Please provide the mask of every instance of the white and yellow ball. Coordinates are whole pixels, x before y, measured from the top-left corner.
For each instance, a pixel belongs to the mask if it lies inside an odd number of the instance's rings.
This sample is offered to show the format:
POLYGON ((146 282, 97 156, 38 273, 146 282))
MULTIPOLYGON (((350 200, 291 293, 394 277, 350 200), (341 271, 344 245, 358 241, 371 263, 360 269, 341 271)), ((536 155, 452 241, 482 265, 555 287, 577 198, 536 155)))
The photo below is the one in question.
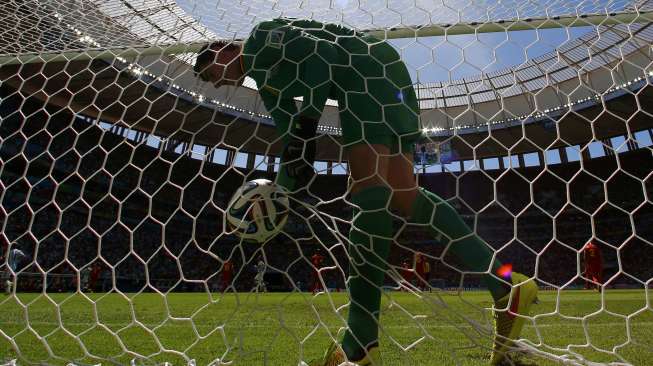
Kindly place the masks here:
POLYGON ((280 232, 288 219, 289 209, 289 197, 281 187, 266 179, 256 179, 246 183, 235 192, 227 207, 226 216, 226 225, 229 231, 246 241, 259 243, 263 243, 270 239, 280 232))

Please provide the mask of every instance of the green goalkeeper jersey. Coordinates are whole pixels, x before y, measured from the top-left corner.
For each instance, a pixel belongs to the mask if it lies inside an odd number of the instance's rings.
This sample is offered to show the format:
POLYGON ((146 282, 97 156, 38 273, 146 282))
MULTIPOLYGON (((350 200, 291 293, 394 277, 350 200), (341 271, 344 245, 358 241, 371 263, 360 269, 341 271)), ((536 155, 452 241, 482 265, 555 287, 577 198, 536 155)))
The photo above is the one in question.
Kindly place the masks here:
MULTIPOLYGON (((302 121, 319 119, 328 97, 337 101, 344 146, 349 146, 360 143, 381 144, 389 146, 393 151, 412 152, 414 142, 420 135, 418 103, 409 73, 396 50, 385 41, 333 24, 327 24, 309 20, 277 19, 258 24, 244 43, 242 60, 244 72, 256 81, 261 98, 275 122, 277 130, 286 142, 301 129, 302 121), (303 102, 298 106, 295 97, 302 97, 303 102)), ((299 134, 304 139, 312 137, 299 134)))

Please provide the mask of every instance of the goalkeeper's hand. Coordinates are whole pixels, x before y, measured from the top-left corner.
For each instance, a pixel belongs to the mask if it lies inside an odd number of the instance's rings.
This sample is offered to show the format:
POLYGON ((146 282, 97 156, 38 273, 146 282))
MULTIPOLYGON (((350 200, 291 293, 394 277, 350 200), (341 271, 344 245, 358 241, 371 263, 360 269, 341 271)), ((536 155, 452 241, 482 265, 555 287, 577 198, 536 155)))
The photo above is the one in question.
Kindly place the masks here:
POLYGON ((283 168, 286 174, 293 182, 293 187, 288 187, 291 191, 297 189, 305 188, 315 174, 313 166, 315 151, 315 140, 305 141, 293 137, 286 146, 283 152, 282 157, 283 168))
POLYGON ((288 142, 284 148, 281 158, 282 165, 277 179, 277 183, 293 193, 307 189, 309 184, 315 175, 315 171, 313 167, 316 153, 316 142, 313 138, 315 135, 318 121, 314 119, 304 118, 300 118, 297 126, 288 142))

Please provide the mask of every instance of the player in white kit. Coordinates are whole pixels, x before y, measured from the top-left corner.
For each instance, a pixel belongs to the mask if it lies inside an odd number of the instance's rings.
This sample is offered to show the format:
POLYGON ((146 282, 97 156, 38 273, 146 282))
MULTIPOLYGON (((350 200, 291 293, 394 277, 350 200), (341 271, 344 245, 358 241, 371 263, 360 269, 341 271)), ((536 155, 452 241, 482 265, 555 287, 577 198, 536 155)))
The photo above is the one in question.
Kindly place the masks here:
POLYGON ((256 289, 257 292, 267 292, 264 276, 267 267, 265 263, 262 259, 259 259, 256 265, 255 264, 256 271, 257 273, 255 277, 256 289))

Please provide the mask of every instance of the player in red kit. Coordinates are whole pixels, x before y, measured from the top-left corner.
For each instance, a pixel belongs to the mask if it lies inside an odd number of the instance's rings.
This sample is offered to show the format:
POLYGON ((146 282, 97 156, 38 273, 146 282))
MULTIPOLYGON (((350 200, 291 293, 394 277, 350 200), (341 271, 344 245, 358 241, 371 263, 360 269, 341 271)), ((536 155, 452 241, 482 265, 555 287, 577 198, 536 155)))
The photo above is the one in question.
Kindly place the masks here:
POLYGON ((98 263, 97 262, 92 265, 88 287, 89 292, 94 292, 96 289, 96 284, 101 274, 102 270, 102 266, 98 263))
POLYGON ((429 261, 425 258, 423 254, 419 252, 415 254, 416 260, 415 265, 416 263, 416 269, 417 275, 420 281, 418 286, 421 290, 425 290, 429 289, 430 291, 430 286, 429 282, 430 278, 430 265, 429 261))
POLYGON ((311 290, 313 294, 324 289, 320 280, 319 272, 318 272, 321 267, 324 260, 324 256, 318 251, 316 251, 311 258, 312 267, 313 267, 312 271, 311 280, 311 290))
MULTIPOLYGON (((412 265, 408 260, 404 260, 401 266, 402 267, 401 272, 401 274, 405 283, 410 284, 412 285, 413 281, 414 275, 415 274, 413 270, 412 265)), ((407 287, 410 288, 410 286, 407 287)))
POLYGON ((600 293, 601 289, 603 268, 602 255, 601 250, 598 246, 591 242, 589 242, 584 248, 583 252, 584 266, 584 276, 594 282, 586 281, 585 288, 588 289, 595 287, 600 293))
POLYGON ((222 287, 221 285, 221 290, 224 291, 231 285, 233 279, 234 267, 233 262, 229 259, 227 259, 223 264, 223 265, 221 273, 222 276, 221 281, 222 287))

